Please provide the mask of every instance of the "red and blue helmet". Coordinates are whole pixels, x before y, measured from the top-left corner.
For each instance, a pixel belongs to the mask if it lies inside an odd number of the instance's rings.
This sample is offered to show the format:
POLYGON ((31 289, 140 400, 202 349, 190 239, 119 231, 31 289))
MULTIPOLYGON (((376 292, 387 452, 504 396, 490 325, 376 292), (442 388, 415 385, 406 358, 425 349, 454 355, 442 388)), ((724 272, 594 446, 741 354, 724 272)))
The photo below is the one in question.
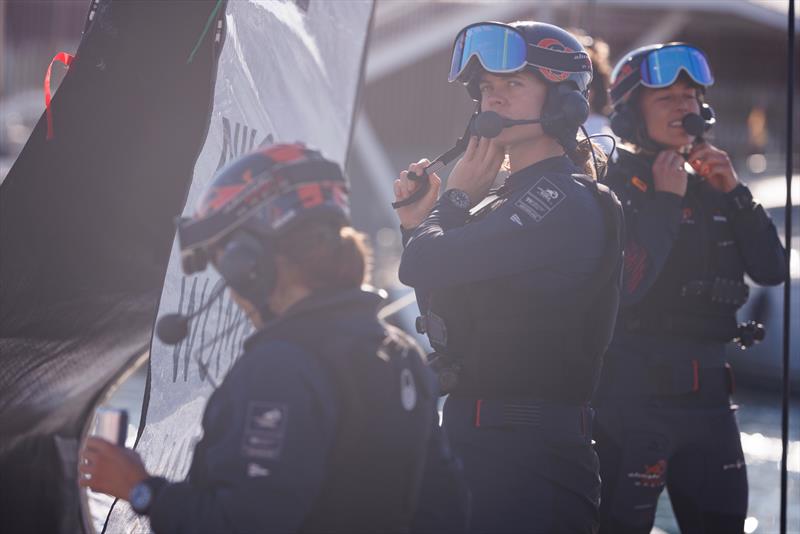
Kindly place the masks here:
POLYGON ((347 225, 350 221, 350 214, 347 181, 338 164, 323 157, 321 153, 300 143, 271 145, 236 159, 218 171, 199 203, 195 216, 178 220, 178 233, 184 272, 190 274, 205 269, 208 261, 208 250, 218 245, 235 230, 243 229, 263 239, 270 239, 281 235, 302 222, 311 219, 330 220, 334 224, 347 225))

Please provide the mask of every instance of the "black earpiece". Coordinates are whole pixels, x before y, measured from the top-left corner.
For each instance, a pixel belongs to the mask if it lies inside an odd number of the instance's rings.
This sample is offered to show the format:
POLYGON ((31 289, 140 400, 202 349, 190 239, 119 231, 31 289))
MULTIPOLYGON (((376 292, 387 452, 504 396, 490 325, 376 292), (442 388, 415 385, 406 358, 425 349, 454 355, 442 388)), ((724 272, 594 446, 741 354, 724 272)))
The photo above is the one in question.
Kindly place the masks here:
POLYGON ((615 135, 626 141, 636 142, 636 137, 638 126, 638 121, 634 114, 626 104, 622 103, 616 106, 610 117, 610 126, 615 135))
POLYGON ((575 149, 577 145, 576 137, 578 128, 587 120, 590 110, 587 98, 572 83, 560 83, 548 87, 548 91, 541 117, 543 131, 559 140, 566 150, 571 151, 575 149))
POLYGON ((276 281, 276 270, 271 243, 267 240, 263 240, 243 230, 237 230, 230 238, 224 246, 216 261, 216 268, 229 286, 241 296, 249 301, 257 307, 264 305, 272 292, 276 281))

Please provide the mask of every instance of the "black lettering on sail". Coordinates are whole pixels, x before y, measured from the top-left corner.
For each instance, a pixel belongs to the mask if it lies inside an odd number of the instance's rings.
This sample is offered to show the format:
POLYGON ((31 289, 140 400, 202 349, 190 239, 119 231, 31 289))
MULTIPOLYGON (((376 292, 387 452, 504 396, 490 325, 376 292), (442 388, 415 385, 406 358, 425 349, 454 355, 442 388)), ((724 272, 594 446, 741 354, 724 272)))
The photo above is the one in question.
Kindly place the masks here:
MULTIPOLYGON (((173 383, 177 381, 177 377, 179 360, 181 346, 183 342, 182 341, 173 347, 172 357, 173 361, 173 375, 172 379, 173 383)), ((186 278, 181 276, 181 286, 179 299, 178 306, 178 313, 183 313, 183 307, 185 292, 186 278)))
MULTIPOLYGON (((191 347, 193 342, 192 329, 190 329, 190 333, 188 337, 181 341, 178 347, 183 349, 183 380, 185 383, 188 379, 189 361, 189 355, 191 351, 191 347)), ((188 298, 188 304, 185 312, 180 311, 185 315, 190 316, 196 308, 195 303, 195 297, 198 279, 193 278, 191 287, 188 298)), ((177 370, 173 373, 174 377, 177 373, 177 370)), ((198 306, 202 304, 201 301, 198 306)))
MULTIPOLYGON (((236 122, 233 131, 233 135, 231 132, 231 121, 226 117, 222 117, 223 139, 222 148, 219 161, 217 166, 217 170, 230 161, 253 150, 256 146, 256 142, 257 130, 246 125, 236 122)), ((272 134, 268 134, 258 146, 263 146, 272 143, 274 138, 272 134)))
MULTIPOLYGON (((230 328, 234 321, 234 308, 235 304, 232 300, 228 300, 227 306, 225 306, 224 317, 221 313, 217 325, 217 335, 220 339, 220 342, 217 348, 217 361, 221 356, 222 352, 227 350, 227 341, 230 334, 230 328)), ((215 355, 211 354, 211 358, 215 355)))
MULTIPOLYGON (((195 358, 199 366, 202 366, 201 360, 203 347, 202 340, 203 336, 203 332, 199 325, 200 320, 204 314, 208 314, 208 310, 204 310, 199 317, 194 317, 190 324, 188 340, 184 350, 184 381, 188 381, 188 373, 191 359, 195 358), (195 347, 195 342, 199 333, 201 341, 199 346, 195 347)), ((205 303, 209 281, 206 277, 202 289, 197 307, 200 308, 205 303)))
MULTIPOLYGON (((244 338, 252 332, 252 325, 245 314, 228 295, 222 295, 214 303, 191 320, 188 336, 174 347, 172 355, 173 363, 172 381, 176 383, 182 367, 182 381, 188 382, 190 365, 197 364, 199 378, 203 382, 210 378, 212 384, 227 373, 238 358, 244 338), (227 358, 227 366, 222 363, 223 355, 227 358), (212 361, 214 365, 211 370, 212 361)), ((216 294, 219 285, 223 283, 220 279, 209 289, 211 280, 206 277, 202 284, 202 289, 198 287, 199 277, 194 277, 189 285, 187 278, 182 277, 178 306, 178 313, 188 315, 206 304, 207 299, 216 294)))

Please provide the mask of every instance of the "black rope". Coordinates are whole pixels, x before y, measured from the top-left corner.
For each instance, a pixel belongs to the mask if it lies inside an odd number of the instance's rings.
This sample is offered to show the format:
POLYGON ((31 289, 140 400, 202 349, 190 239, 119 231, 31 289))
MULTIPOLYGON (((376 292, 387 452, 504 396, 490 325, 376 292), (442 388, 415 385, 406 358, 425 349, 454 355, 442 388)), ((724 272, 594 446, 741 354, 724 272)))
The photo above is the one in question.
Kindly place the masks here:
POLYGON ((791 282, 790 265, 792 238, 792 213, 793 205, 791 192, 793 173, 794 84, 795 80, 795 17, 794 0, 789 0, 788 23, 787 74, 788 75, 787 92, 786 175, 785 234, 785 248, 786 252, 785 265, 787 276, 784 286, 783 321, 782 430, 781 484, 780 519, 780 533, 785 534, 787 530, 787 477, 789 438, 789 412, 790 384, 789 380, 790 360, 790 336, 791 282))

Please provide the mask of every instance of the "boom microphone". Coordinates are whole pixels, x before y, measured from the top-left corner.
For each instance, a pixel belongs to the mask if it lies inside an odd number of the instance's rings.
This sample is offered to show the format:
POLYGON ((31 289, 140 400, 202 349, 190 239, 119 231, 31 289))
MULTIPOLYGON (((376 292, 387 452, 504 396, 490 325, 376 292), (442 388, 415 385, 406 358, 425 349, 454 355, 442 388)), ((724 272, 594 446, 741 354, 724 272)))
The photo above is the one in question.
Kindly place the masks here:
POLYGON ((493 111, 486 111, 478 114, 472 123, 471 129, 473 133, 481 137, 488 138, 492 138, 496 137, 501 133, 503 129, 517 125, 542 123, 541 119, 521 120, 515 120, 506 118, 493 111))
POLYGON ((188 336, 189 330, 189 321, 209 308, 214 301, 220 296, 226 287, 224 280, 217 288, 213 290, 207 301, 196 310, 186 315, 175 313, 162 316, 158 321, 156 327, 156 332, 157 336, 164 344, 171 345, 176 345, 188 336))
POLYGON ((542 123, 541 119, 523 120, 515 120, 504 118, 492 110, 475 114, 471 117, 463 135, 451 149, 434 159, 419 175, 409 172, 406 178, 420 183, 416 190, 407 198, 392 203, 392 208, 397 209, 415 203, 428 193, 430 186, 429 175, 444 167, 465 152, 471 135, 476 135, 480 137, 491 138, 497 137, 503 129, 517 125, 542 123))
POLYGON ((706 121, 701 115, 694 113, 687 113, 682 120, 682 128, 689 134, 696 137, 701 137, 704 133, 706 129, 706 121))

